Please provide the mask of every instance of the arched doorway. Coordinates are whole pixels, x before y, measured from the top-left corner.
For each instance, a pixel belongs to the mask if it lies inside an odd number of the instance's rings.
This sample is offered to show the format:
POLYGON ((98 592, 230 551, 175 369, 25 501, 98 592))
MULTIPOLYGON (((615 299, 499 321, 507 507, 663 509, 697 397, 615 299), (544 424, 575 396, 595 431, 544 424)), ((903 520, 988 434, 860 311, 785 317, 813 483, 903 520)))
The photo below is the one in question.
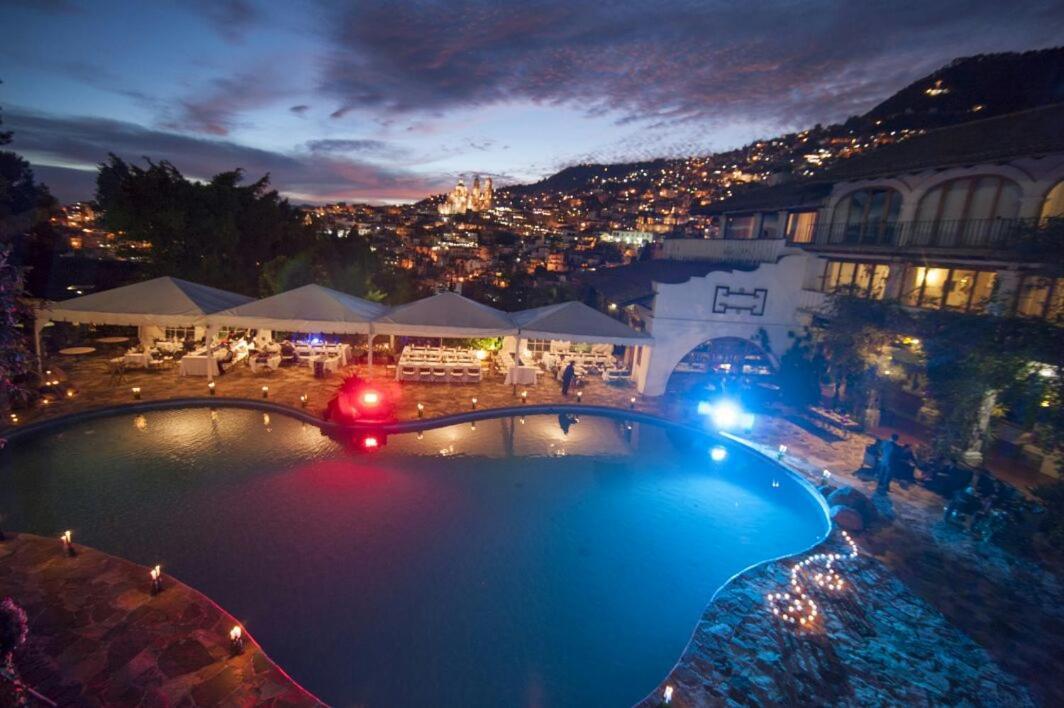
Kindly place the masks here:
POLYGON ((763 388, 770 386, 776 372, 776 366, 770 355, 754 341, 737 337, 719 337, 704 341, 686 354, 674 368, 666 387, 669 392, 684 395, 690 394, 699 395, 704 392, 732 391, 752 387, 763 388))

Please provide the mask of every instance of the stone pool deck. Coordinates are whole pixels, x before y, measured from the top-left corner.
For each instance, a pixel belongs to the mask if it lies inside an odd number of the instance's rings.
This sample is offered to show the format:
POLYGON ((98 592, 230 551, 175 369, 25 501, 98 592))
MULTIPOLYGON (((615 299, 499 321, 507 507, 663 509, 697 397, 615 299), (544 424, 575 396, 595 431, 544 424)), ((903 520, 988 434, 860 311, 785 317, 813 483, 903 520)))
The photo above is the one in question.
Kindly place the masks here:
MULTIPOLYGON (((861 555, 838 566, 849 586, 836 598, 822 598, 821 621, 813 632, 798 632, 783 626, 766 610, 766 595, 786 588, 793 559, 769 563, 743 574, 727 585, 707 608, 677 666, 643 705, 657 705, 666 684, 674 687, 673 706, 758 705, 985 705, 989 706, 1064 705, 1064 682, 1059 680, 1059 663, 1064 656, 1064 588, 1061 558, 1039 547, 1016 550, 981 542, 942 521, 943 499, 918 486, 893 486, 886 511, 893 516, 854 536, 861 555)), ((868 436, 828 442, 782 417, 761 419, 749 440, 771 455, 781 443, 788 445, 786 464, 813 482, 828 468, 834 485, 850 485, 871 495, 872 485, 855 477, 868 436)), ((836 551, 838 536, 824 545, 836 551)))
MULTIPOLYGON (((27 611, 30 627, 29 641, 15 654, 15 664, 24 682, 60 706, 312 706, 323 705, 273 664, 248 634, 244 653, 230 657, 228 633, 237 621, 200 593, 165 575, 163 592, 151 596, 148 568, 78 545, 76 557, 67 557, 58 539, 11 533, 0 544, 0 597, 12 597, 27 611)), ((0 680, 0 704, 11 698, 10 687, 0 680)))
MULTIPOLYGON (((944 500, 919 487, 895 488, 890 496, 892 518, 856 537, 863 555, 842 569, 852 585, 842 598, 823 602, 823 621, 816 632, 797 635, 776 625, 765 610, 764 594, 783 588, 790 561, 768 564, 738 577, 709 605, 681 661, 646 704, 653 704, 666 684, 675 687, 674 705, 880 705, 919 703, 985 705, 1064 705, 1064 684, 1056 675, 1064 650, 1064 562, 1042 546, 1017 549, 982 543, 941 521, 944 500)), ((284 673, 261 659, 257 667, 226 660, 228 620, 210 601, 186 587, 194 615, 156 613, 167 597, 148 598, 144 569, 109 557, 111 580, 100 581, 90 572, 77 577, 18 575, 7 568, 12 541, 0 542, 0 595, 28 592, 38 607, 30 614, 44 619, 27 653, 33 672, 24 675, 45 693, 71 685, 75 705, 156 704, 208 705, 228 688, 224 704, 299 704, 313 697, 279 693, 284 673), (166 661, 183 657, 190 631, 215 663, 172 677, 159 669, 162 654, 177 641, 166 661), (142 603, 128 609, 116 599, 103 604, 71 599, 64 590, 81 584, 99 593, 113 586, 116 597, 143 595, 142 603), (114 651, 118 661, 136 648, 147 631, 152 649, 142 647, 125 662, 132 667, 139 656, 155 657, 102 683, 99 675, 114 651), (115 623, 87 634, 72 633, 65 619, 81 614, 93 625, 115 623), (185 691, 185 698, 171 700, 161 686, 185 691), (121 565, 133 567, 131 581, 121 581, 121 565), (115 630, 121 617, 136 629, 115 630), (137 639, 121 645, 124 631, 137 639), (116 601, 115 620, 106 611, 116 601)), ((852 476, 870 439, 862 434, 830 442, 784 415, 760 417, 748 440, 773 453, 780 442, 789 445, 786 463, 813 481, 830 468, 835 485, 848 484, 871 494, 871 485, 852 476)), ((143 401, 204 395, 205 380, 179 378, 175 372, 136 372, 120 385, 109 384, 101 361, 79 361, 69 377, 80 394, 22 414, 22 423, 91 408, 130 402, 129 386, 140 385, 143 401)), ((308 413, 320 412, 342 378, 314 379, 307 370, 282 371, 266 379, 239 367, 218 380, 218 397, 259 398, 261 385, 270 385, 270 401, 297 407, 301 393, 309 395, 308 413)), ((468 410, 469 398, 476 394, 481 409, 513 405, 513 388, 491 379, 480 385, 403 384, 400 418, 415 418, 417 401, 425 403, 425 418, 468 410)), ((583 403, 627 407, 632 390, 590 382, 583 403)), ((684 414, 677 399, 637 399, 636 409, 676 419, 684 414)), ((528 403, 565 402, 553 380, 529 389, 528 403)), ((52 573, 65 570, 55 542, 46 539, 42 559, 52 573)), ((381 366, 374 372, 383 384, 389 371, 381 366)), ((350 367, 344 373, 366 373, 364 368, 350 367)))

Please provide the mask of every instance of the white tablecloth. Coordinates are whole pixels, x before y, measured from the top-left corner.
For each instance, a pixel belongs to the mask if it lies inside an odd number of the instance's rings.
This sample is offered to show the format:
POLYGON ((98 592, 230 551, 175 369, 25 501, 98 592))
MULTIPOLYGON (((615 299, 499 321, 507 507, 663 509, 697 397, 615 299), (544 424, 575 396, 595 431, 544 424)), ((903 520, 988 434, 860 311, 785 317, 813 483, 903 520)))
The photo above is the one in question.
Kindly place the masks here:
POLYGON ((256 373, 263 370, 274 370, 279 368, 282 356, 279 354, 270 355, 265 361, 259 361, 256 356, 249 357, 249 366, 252 371, 256 373))
POLYGON ((127 352, 124 356, 124 362, 127 367, 132 367, 147 368, 152 361, 152 355, 148 352, 127 352))
POLYGON ((403 381, 415 381, 470 382, 479 381, 480 367, 479 362, 471 362, 453 363, 401 360, 396 369, 396 380, 403 381), (435 369, 443 369, 447 372, 445 377, 432 376, 428 378, 421 377, 422 372, 431 372, 435 369), (412 369, 416 373, 409 373, 412 369))
POLYGON ((523 366, 513 366, 507 371, 504 382, 508 385, 535 385, 538 371, 537 367, 523 366))
POLYGON ((180 376, 208 376, 217 377, 220 372, 217 360, 225 358, 226 352, 223 348, 210 355, 203 351, 191 353, 185 356, 180 361, 179 370, 180 376))

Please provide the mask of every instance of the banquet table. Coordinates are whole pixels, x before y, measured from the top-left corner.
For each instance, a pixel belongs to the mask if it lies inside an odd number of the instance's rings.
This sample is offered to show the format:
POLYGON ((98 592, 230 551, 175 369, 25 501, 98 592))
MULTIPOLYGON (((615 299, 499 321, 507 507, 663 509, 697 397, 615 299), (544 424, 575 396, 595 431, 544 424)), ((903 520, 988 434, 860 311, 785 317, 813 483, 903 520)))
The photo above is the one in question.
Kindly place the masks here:
POLYGON ((219 375, 220 371, 218 364, 218 359, 224 359, 227 353, 225 349, 219 349, 210 354, 204 350, 199 350, 183 357, 180 361, 178 373, 182 376, 209 376, 214 377, 219 375))
POLYGON ((76 356, 90 354, 96 351, 95 347, 80 346, 78 347, 72 347, 60 349, 58 353, 62 355, 72 356, 76 356))
POLYGON ((257 356, 251 356, 248 363, 252 372, 257 373, 260 371, 271 371, 279 369, 282 357, 277 353, 267 356, 264 361, 257 356))
POLYGON ((95 341, 102 344, 117 344, 127 342, 129 338, 122 336, 111 336, 109 337, 105 337, 97 338, 95 341))
POLYGON ((513 366, 508 369, 505 378, 504 383, 508 385, 535 385, 538 371, 537 367, 527 366, 513 366))
POLYGON ((148 368, 153 361, 152 352, 128 352, 123 356, 126 367, 131 367, 148 368))

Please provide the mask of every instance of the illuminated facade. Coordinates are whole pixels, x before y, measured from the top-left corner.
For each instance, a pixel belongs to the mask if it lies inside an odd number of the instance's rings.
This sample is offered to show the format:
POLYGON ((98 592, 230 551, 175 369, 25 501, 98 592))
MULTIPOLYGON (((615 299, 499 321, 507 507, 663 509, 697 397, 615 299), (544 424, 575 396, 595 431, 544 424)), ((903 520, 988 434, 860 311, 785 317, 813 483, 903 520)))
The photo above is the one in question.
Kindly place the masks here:
POLYGON ((463 180, 459 179, 454 189, 448 194, 438 208, 440 215, 456 215, 471 212, 482 212, 492 209, 494 202, 493 180, 487 176, 482 184, 479 176, 475 176, 471 188, 467 188, 463 180))

